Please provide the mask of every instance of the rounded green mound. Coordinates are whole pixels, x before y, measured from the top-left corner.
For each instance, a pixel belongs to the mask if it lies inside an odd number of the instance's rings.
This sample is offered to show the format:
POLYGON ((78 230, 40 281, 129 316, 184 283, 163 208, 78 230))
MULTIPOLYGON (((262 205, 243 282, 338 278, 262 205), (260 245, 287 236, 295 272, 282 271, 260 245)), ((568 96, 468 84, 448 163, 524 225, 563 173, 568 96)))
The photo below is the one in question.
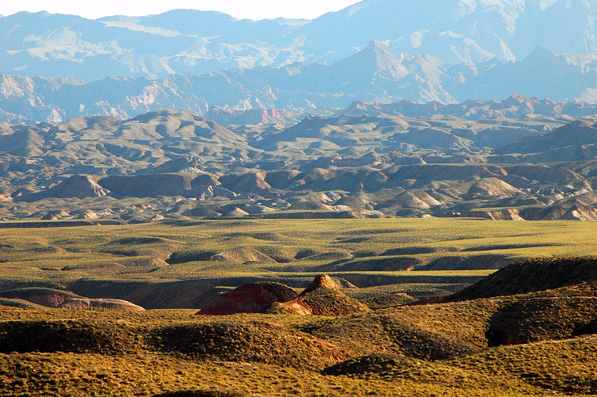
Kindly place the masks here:
POLYGON ((69 320, 67 321, 12 321, 0 322, 0 353, 7 353, 17 352, 19 353, 38 352, 112 353, 134 350, 136 346, 136 338, 133 332, 124 326, 102 321, 97 322, 77 320, 69 320))
POLYGON ((321 374, 334 376, 347 375, 380 374, 391 372, 396 368, 401 366, 403 360, 390 355, 373 354, 365 356, 356 357, 324 369, 321 374))
POLYGON ((597 257, 581 257, 579 258, 540 258, 527 260, 514 263, 502 269, 483 280, 457 293, 448 299, 451 301, 457 301, 513 295, 560 288, 580 284, 584 282, 597 282, 597 257))
POLYGON ((583 296, 557 296, 541 298, 535 295, 527 296, 523 295, 505 305, 493 315, 489 322, 489 326, 486 335, 489 346, 521 344, 550 340, 559 340, 569 338, 583 334, 595 333, 597 321, 597 297, 583 296))
POLYGON ((220 323, 176 325, 154 329, 149 338, 149 342, 161 351, 182 353, 198 359, 209 359, 239 362, 258 362, 298 368, 317 370, 350 357, 346 350, 307 334, 284 326, 258 322, 245 323, 219 322, 220 323))

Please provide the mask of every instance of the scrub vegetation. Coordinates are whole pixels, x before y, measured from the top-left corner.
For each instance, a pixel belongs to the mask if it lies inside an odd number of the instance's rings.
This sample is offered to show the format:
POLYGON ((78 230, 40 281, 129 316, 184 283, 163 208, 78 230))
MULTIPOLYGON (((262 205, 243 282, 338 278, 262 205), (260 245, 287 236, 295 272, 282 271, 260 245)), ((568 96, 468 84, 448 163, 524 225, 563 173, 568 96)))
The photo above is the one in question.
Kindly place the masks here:
POLYGON ((2 297, 0 309, 0 396, 85 395, 116 396, 308 396, 383 395, 392 396, 433 395, 505 396, 558 394, 597 395, 597 277, 597 260, 587 256, 595 251, 596 231, 592 224, 575 222, 507 222, 461 219, 248 220, 186 221, 131 225, 48 228, 5 226, 0 238, 2 295, 10 291, 62 291, 54 296, 126 299, 150 310, 138 311, 96 309, 70 310, 52 308, 21 299, 2 297), (373 309, 340 316, 273 314, 196 315, 205 301, 248 282, 277 280, 299 291, 327 268, 339 287, 335 296, 348 295, 373 309))

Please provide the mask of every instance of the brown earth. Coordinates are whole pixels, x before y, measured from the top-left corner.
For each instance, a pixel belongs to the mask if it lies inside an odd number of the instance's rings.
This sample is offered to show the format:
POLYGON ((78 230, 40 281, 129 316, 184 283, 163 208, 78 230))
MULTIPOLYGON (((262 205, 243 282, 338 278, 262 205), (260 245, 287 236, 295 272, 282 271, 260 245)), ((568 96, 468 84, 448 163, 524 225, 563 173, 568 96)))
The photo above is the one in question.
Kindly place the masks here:
POLYGON ((343 287, 343 283, 334 279, 327 275, 322 275, 315 278, 311 284, 299 295, 296 291, 281 283, 269 282, 260 282, 246 284, 231 291, 221 294, 206 305, 198 314, 203 315, 226 315, 240 313, 260 313, 339 316, 354 313, 369 311, 368 307, 339 291, 343 287))
POLYGON ((96 299, 86 298, 69 291, 46 288, 22 288, 0 292, 0 298, 12 300, 23 301, 51 308, 70 309, 72 310, 94 308, 127 311, 142 311, 146 309, 125 300, 111 299, 96 299))
POLYGON ((67 301, 74 298, 83 298, 83 297, 69 291, 46 288, 23 288, 21 289, 17 289, 0 292, 0 297, 10 299, 18 299, 44 306, 57 308, 58 307, 67 301))
POLYGON ((57 308, 74 310, 79 309, 87 309, 94 308, 114 310, 125 311, 143 311, 146 309, 127 301, 116 299, 101 299, 79 298, 69 298, 57 308))
POLYGON ((504 209, 506 210, 482 211, 474 211, 464 212, 459 216, 466 217, 477 218, 481 218, 491 220, 525 220, 520 215, 520 211, 517 209, 504 209))
POLYGON ((597 257, 584 257, 582 258, 543 258, 527 260, 514 263, 469 287, 449 297, 449 301, 458 301, 528 293, 529 292, 553 289, 579 284, 585 282, 592 282, 597 281, 597 257))
POLYGON ((285 302, 294 299, 298 294, 292 289, 283 284, 274 282, 258 282, 246 284, 231 291, 221 294, 210 302, 197 313, 201 315, 226 315, 240 313, 263 313, 268 307, 277 302, 285 302))
POLYGON ((295 299, 290 301, 277 303, 273 305, 266 310, 267 313, 282 314, 294 314, 303 315, 307 314, 330 316, 341 316, 356 313, 369 311, 369 308, 361 303, 357 300, 346 295, 339 291, 342 285, 327 275, 321 275, 316 277, 310 285, 295 299))

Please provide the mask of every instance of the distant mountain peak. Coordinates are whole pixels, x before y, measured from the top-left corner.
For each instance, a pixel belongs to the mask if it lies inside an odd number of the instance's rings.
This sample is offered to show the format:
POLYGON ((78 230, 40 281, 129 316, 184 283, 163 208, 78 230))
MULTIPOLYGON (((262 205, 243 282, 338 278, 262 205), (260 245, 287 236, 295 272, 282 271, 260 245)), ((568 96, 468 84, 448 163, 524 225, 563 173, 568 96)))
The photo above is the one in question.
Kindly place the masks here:
POLYGON ((381 50, 385 50, 389 51, 387 43, 388 42, 376 40, 370 40, 366 48, 367 49, 371 49, 375 50, 377 49, 381 50))
POLYGON ((371 40, 365 48, 364 48, 359 52, 363 53, 374 54, 378 56, 390 58, 394 58, 399 59, 389 48, 389 47, 386 41, 371 40))
POLYGON ((590 0, 428 0, 424 1, 366 0, 340 11, 328 13, 312 21, 277 19, 254 21, 245 19, 241 20, 220 12, 189 10, 173 10, 162 14, 136 17, 109 17, 93 20, 70 15, 22 12, 1 19, 2 43, 0 73, 53 77, 66 76, 87 81, 100 79, 110 75, 163 78, 172 73, 203 74, 237 68, 249 69, 255 66, 279 67, 297 62, 325 61, 331 64, 354 54, 355 49, 364 48, 383 54, 386 45, 395 53, 430 54, 450 65, 477 62, 496 56, 503 61, 516 61, 522 59, 538 45, 561 54, 597 54, 597 2, 590 0), (378 40, 366 46, 370 39, 378 40))
POLYGON ((386 43, 379 41, 370 41, 368 45, 359 52, 348 58, 335 64, 338 65, 352 65, 351 68, 357 68, 368 74, 372 73, 385 72, 389 74, 394 79, 399 80, 409 74, 408 70, 402 65, 403 57, 399 57, 390 51, 386 43))
POLYGON ((527 58, 535 58, 550 57, 554 57, 558 55, 554 52, 542 46, 536 46, 528 56, 527 58))

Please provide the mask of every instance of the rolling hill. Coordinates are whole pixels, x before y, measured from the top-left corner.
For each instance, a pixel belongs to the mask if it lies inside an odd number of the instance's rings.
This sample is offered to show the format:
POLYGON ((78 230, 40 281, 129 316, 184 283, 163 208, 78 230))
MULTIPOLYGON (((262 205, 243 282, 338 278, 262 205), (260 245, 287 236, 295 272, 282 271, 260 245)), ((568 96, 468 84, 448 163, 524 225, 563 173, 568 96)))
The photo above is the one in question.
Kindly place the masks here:
POLYGON ((597 219, 595 188, 595 125, 589 116, 575 121, 564 112, 590 111, 592 107, 513 97, 503 102, 468 102, 459 108, 469 116, 462 118, 442 114, 457 106, 416 105, 403 102, 392 105, 371 105, 356 103, 335 117, 308 116, 295 125, 265 124, 224 126, 187 111, 157 110, 125 120, 109 116, 86 116, 61 123, 3 124, 0 139, 0 188, 2 217, 47 219, 107 217, 119 221, 190 217, 286 216, 303 217, 464 216, 491 219, 597 219), (144 203, 125 210, 108 202, 137 198, 153 198, 152 211, 142 210, 144 203), (87 212, 75 208, 72 199, 97 201, 87 212), (522 112, 527 117, 516 119, 499 119, 493 112, 522 112), (553 116, 538 115, 541 110, 553 116))

